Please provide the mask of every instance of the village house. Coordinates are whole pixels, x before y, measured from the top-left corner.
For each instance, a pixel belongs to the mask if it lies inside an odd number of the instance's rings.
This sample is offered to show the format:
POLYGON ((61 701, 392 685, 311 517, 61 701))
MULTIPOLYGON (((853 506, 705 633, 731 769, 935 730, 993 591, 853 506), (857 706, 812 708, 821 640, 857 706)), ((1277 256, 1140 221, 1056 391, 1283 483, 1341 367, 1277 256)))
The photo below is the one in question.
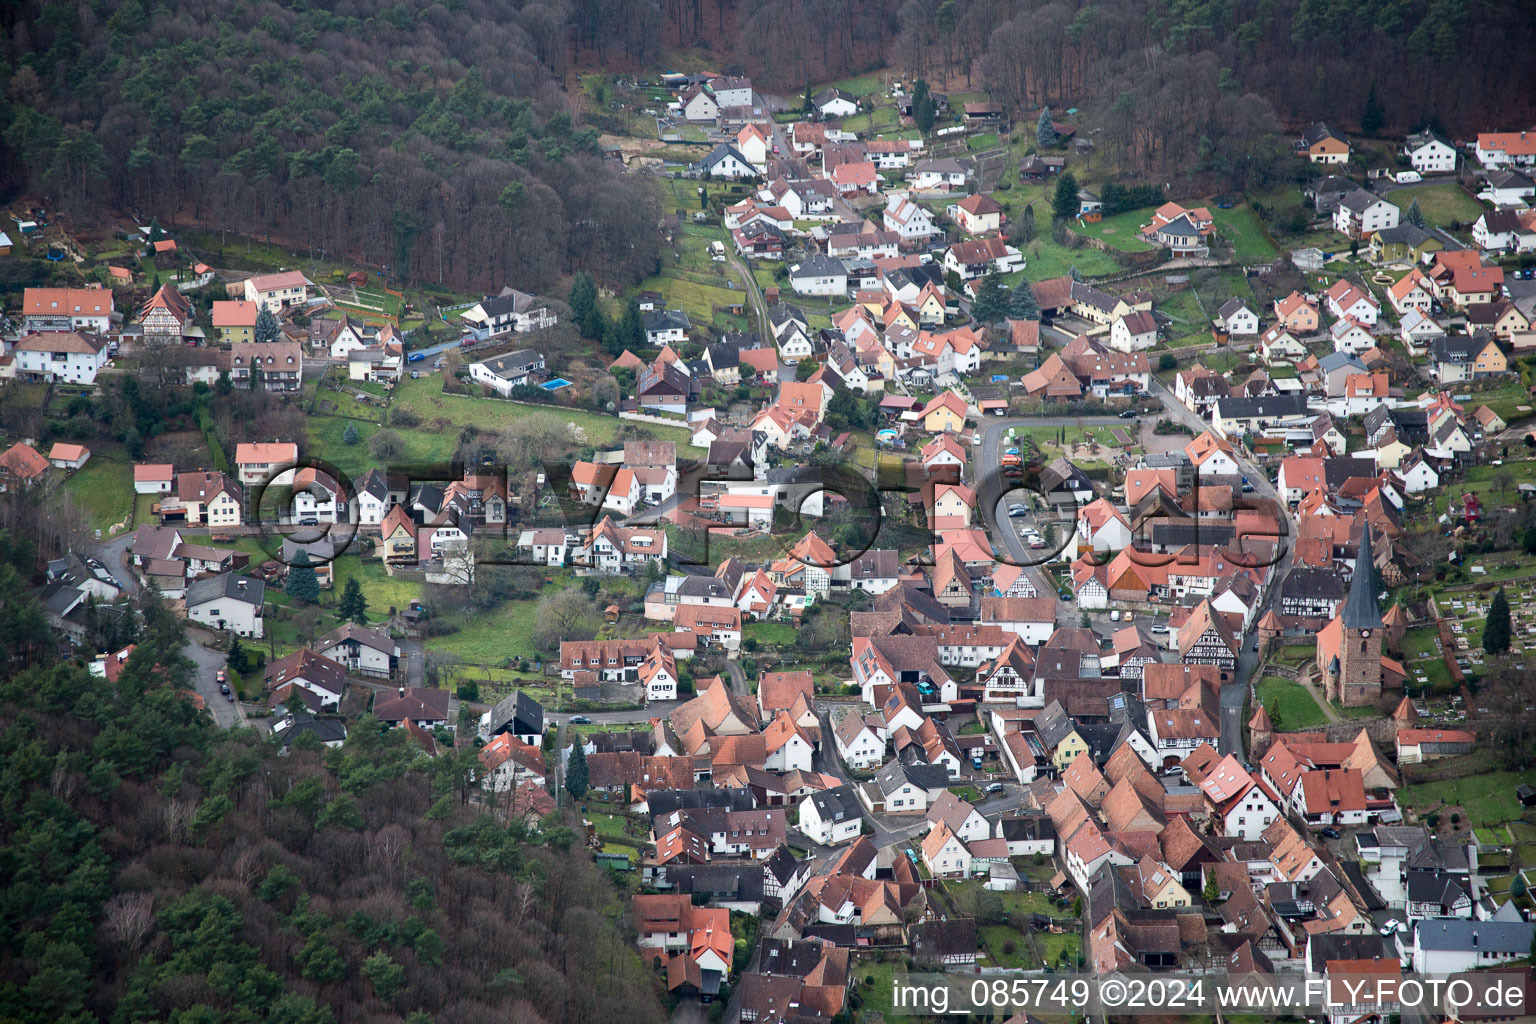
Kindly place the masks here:
POLYGON ((958 224, 966 232, 974 236, 978 236, 1000 231, 1005 220, 1001 205, 989 196, 981 193, 977 193, 947 207, 946 214, 958 224))
POLYGON ((211 322, 221 341, 229 343, 249 343, 255 340, 254 330, 257 317, 262 307, 257 302, 242 300, 216 300, 212 303, 211 322))
POLYGON ((523 333, 554 326, 557 321, 557 315, 537 297, 506 286, 497 296, 486 296, 460 314, 460 324, 474 337, 481 340, 510 332, 523 333))
POLYGON ((1365 240, 1378 231, 1398 226, 1401 210, 1387 199, 1360 188, 1343 197, 1333 211, 1333 229, 1353 239, 1365 240))
POLYGON ((68 331, 53 331, 49 330, 25 334, 15 344, 13 351, 16 375, 19 379, 50 383, 58 382, 82 385, 94 385, 98 371, 106 365, 108 358, 108 345, 105 336, 68 331))
POLYGON ((1310 162, 1320 164, 1345 164, 1350 160, 1351 145, 1345 136, 1332 130, 1323 122, 1314 122, 1305 129, 1295 145, 1296 151, 1310 162))
POLYGON ((1536 130, 1528 131, 1493 133, 1478 133, 1475 151, 1478 160, 1484 168, 1491 170, 1510 167, 1536 167, 1536 130))
POLYGON ((529 349, 522 349, 473 364, 468 367, 471 380, 487 387, 503 397, 509 397, 514 389, 531 384, 534 375, 543 373, 545 366, 544 355, 529 349))
POLYGON ((269 392, 292 392, 301 390, 303 385, 303 349, 297 342, 283 341, 266 343, 234 343, 230 351, 230 380, 236 387, 249 388, 253 377, 258 378, 261 388, 269 392))
POLYGON ((114 312, 114 295, 111 289, 96 287, 79 288, 25 288, 23 294, 21 330, 23 334, 39 332, 61 333, 84 332, 89 334, 104 335, 111 329, 114 312))
POLYGON ((235 463, 239 483, 246 486, 265 483, 281 469, 291 466, 298 461, 298 445, 292 442, 275 442, 259 443, 241 442, 236 446, 235 463))
POLYGON ((1277 320, 1289 330, 1301 335, 1307 335, 1317 332, 1321 323, 1321 316, 1317 308, 1303 296, 1294 291, 1282 299, 1276 300, 1274 307, 1277 320))
POLYGON ((191 301, 171 283, 167 282, 156 291, 139 311, 138 322, 143 330, 146 340, 155 339, 180 341, 186 329, 193 325, 191 301))
POLYGON ((185 605, 188 618, 216 630, 232 632, 240 636, 260 639, 264 634, 263 621, 264 585, 263 581, 232 573, 224 574, 191 581, 186 588, 185 605))
POLYGON ((1422 132, 1408 134, 1402 152, 1408 159, 1413 169, 1423 174, 1450 173, 1455 171, 1457 160, 1457 151, 1454 144, 1426 126, 1422 132))
POLYGON ((258 304, 276 315, 290 307, 307 305, 311 283, 300 271, 287 271, 277 273, 251 276, 244 283, 244 297, 246 301, 258 304))

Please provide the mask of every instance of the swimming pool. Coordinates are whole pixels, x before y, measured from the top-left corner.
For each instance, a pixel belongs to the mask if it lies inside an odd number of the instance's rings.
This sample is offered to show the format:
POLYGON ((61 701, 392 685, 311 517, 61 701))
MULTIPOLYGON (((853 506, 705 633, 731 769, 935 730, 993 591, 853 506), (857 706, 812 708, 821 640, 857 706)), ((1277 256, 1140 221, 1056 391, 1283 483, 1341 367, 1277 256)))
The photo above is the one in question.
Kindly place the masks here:
POLYGON ((540 384, 540 387, 547 391, 554 391, 571 385, 571 382, 562 378, 556 378, 540 384))

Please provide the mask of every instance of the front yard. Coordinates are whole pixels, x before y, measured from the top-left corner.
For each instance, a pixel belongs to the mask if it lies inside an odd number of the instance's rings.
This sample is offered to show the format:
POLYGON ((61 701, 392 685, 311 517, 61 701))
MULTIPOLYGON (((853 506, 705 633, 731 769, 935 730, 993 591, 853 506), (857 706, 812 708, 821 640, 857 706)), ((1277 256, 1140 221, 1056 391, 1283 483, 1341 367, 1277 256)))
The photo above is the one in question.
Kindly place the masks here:
POLYGON ((1468 227, 1485 211, 1483 205, 1455 184, 1439 184, 1410 188, 1396 189, 1387 195, 1388 201, 1406 211, 1416 199, 1428 226, 1445 228, 1452 231, 1456 225, 1468 227))

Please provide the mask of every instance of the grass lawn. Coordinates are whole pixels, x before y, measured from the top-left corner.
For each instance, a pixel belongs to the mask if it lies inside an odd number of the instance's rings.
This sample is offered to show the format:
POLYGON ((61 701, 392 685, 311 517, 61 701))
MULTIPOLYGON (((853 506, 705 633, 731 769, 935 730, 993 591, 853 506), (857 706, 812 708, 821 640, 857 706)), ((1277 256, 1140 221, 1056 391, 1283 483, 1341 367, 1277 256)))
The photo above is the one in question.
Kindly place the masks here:
POLYGON ((1151 208, 1128 211, 1106 218, 1097 223, 1074 223, 1072 228, 1082 234, 1102 240, 1107 244, 1126 252, 1144 252, 1155 247, 1138 236, 1139 228, 1150 221, 1151 208))
POLYGON ((771 621, 753 621, 743 623, 743 641, 756 640, 761 647, 770 647, 791 646, 795 639, 795 629, 790 623, 771 621))
POLYGON ((1522 809, 1515 795, 1515 789, 1522 784, 1536 784, 1536 767, 1521 772, 1501 771, 1405 787, 1398 790, 1398 800, 1405 807, 1419 811, 1421 815, 1441 806, 1459 806, 1465 809, 1464 825, 1475 828, 1495 825, 1521 818, 1522 809))
POLYGON ((135 506, 131 464, 110 460, 102 456, 93 456, 84 467, 72 474, 63 486, 74 504, 80 511, 88 528, 101 531, 103 537, 108 536, 111 527, 128 519, 135 506))
POLYGON ((1121 268, 1109 253, 1087 247, 1076 249, 1054 243, 1047 232, 1039 235, 1024 247, 1026 258, 1026 269, 1004 277, 1005 284, 1022 277, 1034 281, 1065 276, 1074 264, 1085 277, 1104 276, 1118 272, 1121 268))
POLYGON ((865 1019, 863 1014, 878 1014, 881 1019, 889 1022, 901 1019, 893 1014, 893 997, 895 981, 908 973, 902 965, 894 962, 866 962, 850 968, 853 986, 849 996, 860 1001, 859 1019, 865 1019))
POLYGON ((1448 227, 1457 222, 1467 226, 1472 223, 1485 211, 1483 205, 1453 184, 1441 184, 1413 188, 1397 189, 1388 194, 1388 201, 1406 211, 1416 198, 1427 223, 1432 227, 1448 227))
POLYGON ((1297 683, 1266 675, 1258 682, 1257 691, 1259 702, 1268 709, 1273 705, 1278 714, 1277 728, 1287 731, 1309 728, 1325 724, 1328 720, 1326 714, 1306 688, 1297 683))
POLYGON ((840 89, 858 98, 885 92, 885 82, 891 77, 889 72, 877 71, 860 76, 836 81, 820 87, 812 86, 813 94, 823 88, 835 88, 840 89))
POLYGON ((1245 204, 1230 209, 1210 208, 1220 235, 1233 243, 1237 260, 1241 263, 1269 262, 1278 253, 1275 245, 1268 235, 1257 213, 1249 206, 1245 204))
MULTIPOLYGON (((1515 504, 1518 500, 1515 486, 1519 481, 1531 479, 1534 464, 1510 462, 1503 466, 1484 465, 1469 467, 1462 480, 1450 482, 1437 490, 1433 497, 1433 509, 1436 516, 1445 512, 1453 494, 1459 500, 1460 494, 1475 493, 1485 505, 1515 504), (1501 489, 1500 484, 1508 484, 1508 490, 1501 489)), ((1469 559, 1470 564, 1480 559, 1469 559)))
MULTIPOLYGON (((534 658, 537 654, 533 638, 538 616, 538 602, 534 600, 510 601, 492 612, 462 617, 458 632, 428 640, 428 647, 453 654, 475 665, 500 665, 513 658, 534 658)), ((544 585, 546 590, 568 586, 574 579, 569 575, 557 574, 548 578, 554 581, 544 585)))
POLYGON ((366 559, 355 553, 349 553, 336 559, 333 570, 336 578, 335 591, 339 594, 350 578, 357 577, 367 602, 368 616, 371 621, 381 621, 391 609, 407 609, 411 600, 421 597, 423 588, 420 584, 388 575, 380 561, 371 557, 366 559))
POLYGON ((1299 645, 1280 647, 1273 656, 1276 661, 1291 667, 1299 666, 1309 661, 1315 660, 1315 646, 1299 645))
MULTIPOLYGON (((396 388, 392 406, 409 409, 421 418, 422 426, 400 432, 407 442, 407 456, 411 455, 412 439, 439 430, 439 436, 419 443, 421 447, 440 453, 439 457, 445 459, 453 453, 461 426, 474 422, 482 431, 499 429, 515 421, 535 419, 569 430, 573 441, 583 444, 610 445, 625 422, 614 416, 556 406, 537 406, 441 393, 441 378, 434 375, 417 380, 405 379, 396 388), (446 426, 436 427, 434 420, 446 420, 446 426)), ((642 426, 660 440, 671 440, 686 446, 690 436, 686 427, 642 426)))

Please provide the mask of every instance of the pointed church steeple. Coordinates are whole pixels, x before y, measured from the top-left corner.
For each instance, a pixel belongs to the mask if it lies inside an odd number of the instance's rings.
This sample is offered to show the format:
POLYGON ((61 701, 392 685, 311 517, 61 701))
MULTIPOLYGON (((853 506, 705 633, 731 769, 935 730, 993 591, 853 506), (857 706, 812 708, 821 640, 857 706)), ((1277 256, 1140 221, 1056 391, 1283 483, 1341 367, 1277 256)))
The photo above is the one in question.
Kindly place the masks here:
POLYGON ((1371 549, 1370 528, 1367 523, 1362 530, 1362 537, 1348 596, 1341 614, 1342 626, 1347 630, 1379 629, 1383 624, 1373 583, 1374 573, 1371 549))

